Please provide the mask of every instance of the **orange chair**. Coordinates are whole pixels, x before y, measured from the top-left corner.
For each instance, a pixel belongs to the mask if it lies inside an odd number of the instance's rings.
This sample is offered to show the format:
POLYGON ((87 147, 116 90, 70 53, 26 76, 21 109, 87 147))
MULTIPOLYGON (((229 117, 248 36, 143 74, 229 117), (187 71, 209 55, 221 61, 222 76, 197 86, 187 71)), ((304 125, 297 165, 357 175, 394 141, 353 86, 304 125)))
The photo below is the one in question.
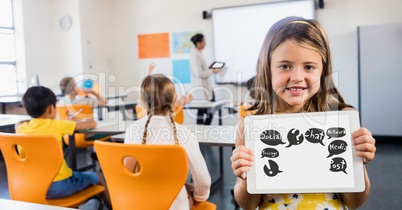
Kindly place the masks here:
POLYGON ((205 202, 200 202, 195 205, 190 209, 192 210, 216 210, 216 208, 217 208, 215 204, 207 201, 203 201, 205 202))
POLYGON ((169 208, 185 184, 188 173, 187 154, 183 147, 179 145, 154 145, 132 144, 126 144, 96 141, 94 145, 97 152, 99 161, 107 183, 113 209, 169 209, 169 208), (135 174, 128 171, 124 164, 124 158, 129 156, 133 157, 137 160, 141 167, 140 171, 135 174))
MULTIPOLYGON (((183 124, 184 122, 184 111, 182 106, 174 106, 174 110, 173 117, 175 122, 179 124, 183 124)), ((135 109, 137 114, 137 118, 140 119, 146 115, 147 114, 145 109, 138 105, 136 105, 135 109)))
POLYGON ((16 200, 43 204, 67 207, 77 207, 85 202, 92 197, 104 191, 104 187, 99 185, 94 185, 70 196, 58 199, 46 199, 47 192, 55 177, 58 173, 64 158, 62 148, 59 140, 54 136, 50 135, 25 135, 0 133, 0 146, 6 165, 9 192, 12 200, 16 200), (17 145, 22 148, 26 156, 22 157, 18 155, 16 147, 17 145))
MULTIPOLYGON (((73 105, 57 106, 56 107, 56 111, 58 115, 60 120, 62 120, 66 119, 69 115, 73 114, 82 109, 81 113, 78 114, 75 118, 81 119, 88 118, 92 119, 93 117, 93 111, 91 106, 86 104, 71 104, 73 105)), ((85 134, 79 133, 75 134, 74 135, 76 148, 81 148, 92 147, 94 142, 94 140, 86 140, 85 138, 85 134)), ((79 171, 86 170, 90 168, 96 169, 95 168, 96 164, 94 159, 92 164, 79 169, 79 171)), ((63 139, 66 145, 69 145, 69 137, 66 133, 66 135, 64 135, 63 139)), ((110 139, 110 135, 96 140, 104 141, 110 139)))
POLYGON ((137 119, 140 119, 146 115, 147 115, 146 110, 141 107, 140 105, 136 105, 135 110, 137 115, 137 119))
MULTIPOLYGON (((95 141, 94 145, 98 155, 99 161, 107 183, 112 204, 113 209, 168 209, 171 205, 184 185, 188 174, 187 154, 183 147, 176 145, 155 145, 133 144, 124 144, 109 142, 95 141), (140 165, 140 170, 136 173, 129 172, 124 164, 124 158, 130 156, 135 158, 140 165)), ((216 205, 207 201, 197 203, 191 210, 216 210, 216 205)))
POLYGON ((251 105, 247 106, 243 105, 240 105, 238 108, 238 114, 239 118, 243 118, 243 117, 248 115, 252 115, 255 113, 251 110, 247 110, 247 111, 245 110, 251 107, 251 105))

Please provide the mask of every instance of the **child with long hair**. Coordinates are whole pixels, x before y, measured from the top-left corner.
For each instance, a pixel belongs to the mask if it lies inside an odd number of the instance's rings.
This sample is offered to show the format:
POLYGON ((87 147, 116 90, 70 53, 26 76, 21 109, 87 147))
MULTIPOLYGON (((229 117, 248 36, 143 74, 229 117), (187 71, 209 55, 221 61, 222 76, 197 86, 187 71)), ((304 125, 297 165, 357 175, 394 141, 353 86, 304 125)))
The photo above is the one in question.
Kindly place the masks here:
MULTIPOLYGON (((160 74, 148 75, 143 81, 141 85, 141 101, 142 105, 147 111, 147 115, 131 124, 126 131, 125 140, 125 144, 179 144, 184 147, 187 153, 189 166, 194 186, 192 198, 195 202, 199 202, 207 200, 210 192, 211 180, 205 161, 200 151, 198 142, 189 130, 174 122, 173 116, 174 114, 173 105, 177 97, 174 85, 172 81, 164 75, 160 74)), ((190 209, 190 202, 188 198, 188 193, 184 185, 182 189, 170 208, 171 209, 190 209)), ((129 171, 135 171, 137 167, 135 158, 125 158, 125 164, 129 171)))
MULTIPOLYGON (((332 77, 332 67, 330 49, 326 34, 320 24, 314 20, 309 20, 298 17, 287 17, 275 23, 267 33, 260 52, 257 68, 257 75, 254 81, 254 92, 255 102, 250 109, 255 110, 258 115, 266 114, 285 113, 314 112, 337 110, 349 110, 354 108, 345 103, 343 98, 335 86, 332 77)), ((338 209, 357 208, 364 204, 368 197, 370 189, 370 182, 364 166, 365 191, 357 193, 277 194, 248 194, 247 189, 246 175, 253 163, 254 155, 251 149, 244 146, 244 119, 239 120, 239 131, 236 138, 236 146, 231 157, 233 172, 238 177, 234 191, 236 200, 240 206, 246 209, 280 209, 288 207, 295 209, 338 209)), ((352 134, 352 140, 356 150, 356 154, 363 159, 364 165, 375 157, 375 140, 366 128, 360 128, 352 134)))

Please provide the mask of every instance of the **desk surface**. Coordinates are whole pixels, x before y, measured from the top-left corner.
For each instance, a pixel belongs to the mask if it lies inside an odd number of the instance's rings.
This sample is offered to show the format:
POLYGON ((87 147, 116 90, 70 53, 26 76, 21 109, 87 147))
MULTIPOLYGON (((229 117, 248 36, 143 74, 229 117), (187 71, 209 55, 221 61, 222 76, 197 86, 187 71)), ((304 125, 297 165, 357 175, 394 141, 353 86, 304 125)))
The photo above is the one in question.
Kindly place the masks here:
POLYGON ((84 133, 99 134, 114 135, 120 133, 124 133, 129 125, 135 121, 112 121, 106 120, 104 121, 97 121, 97 127, 93 129, 91 129, 76 131, 76 133, 84 133))
POLYGON ((20 96, 3 96, 1 97, 0 98, 0 103, 20 103, 22 99, 22 97, 20 96))
POLYGON ((13 126, 17 123, 24 120, 28 120, 32 118, 28 115, 22 115, 4 114, 0 114, 0 128, 3 128, 13 126))
POLYGON ((63 210, 72 209, 70 208, 60 207, 56 206, 46 205, 33 203, 18 201, 6 199, 0 199, 0 209, 15 209, 34 210, 63 210))
POLYGON ((111 101, 109 102, 105 105, 98 106, 100 107, 111 108, 128 107, 134 107, 138 104, 137 103, 136 101, 111 101))
MULTIPOLYGON (((232 126, 224 126, 192 125, 183 125, 183 127, 190 129, 193 133, 195 131, 196 139, 200 144, 214 146, 224 146, 231 147, 235 146, 236 129, 234 125, 232 126)), ((112 141, 120 142, 124 142, 125 133, 121 133, 116 135, 110 136, 112 141)))
POLYGON ((220 107, 226 104, 228 102, 223 101, 219 101, 213 102, 201 100, 199 101, 193 101, 190 103, 185 105, 183 108, 188 109, 201 109, 203 108, 208 109, 206 108, 220 107))

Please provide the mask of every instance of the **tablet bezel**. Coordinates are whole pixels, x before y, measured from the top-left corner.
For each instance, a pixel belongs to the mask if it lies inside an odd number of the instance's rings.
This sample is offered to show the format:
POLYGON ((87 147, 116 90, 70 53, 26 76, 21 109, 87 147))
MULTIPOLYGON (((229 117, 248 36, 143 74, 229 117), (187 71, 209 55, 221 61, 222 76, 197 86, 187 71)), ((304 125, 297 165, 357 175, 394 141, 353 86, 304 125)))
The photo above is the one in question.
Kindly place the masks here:
MULTIPOLYGON (((260 194, 303 193, 331 193, 354 192, 361 192, 365 190, 364 169, 363 162, 362 158, 356 155, 355 147, 352 143, 352 155, 354 167, 354 180, 355 186, 351 188, 322 188, 318 189, 310 188, 300 188, 292 189, 294 188, 280 189, 256 189, 256 169, 253 165, 247 175, 247 191, 251 194, 260 194)), ((358 111, 352 110, 346 111, 339 111, 317 112, 290 114, 262 115, 258 115, 246 116, 244 120, 244 124, 250 124, 255 120, 259 120, 264 119, 269 117, 280 118, 292 118, 300 116, 301 117, 308 117, 313 118, 317 116, 330 115, 332 116, 337 115, 345 115, 349 116, 350 132, 352 133, 359 129, 360 127, 359 115, 358 111)), ((254 146, 254 142, 255 141, 251 140, 250 133, 245 132, 245 146, 253 150, 254 146)))
POLYGON ((225 63, 223 62, 214 61, 209 67, 211 69, 216 69, 223 68, 225 65, 225 63), (220 64, 223 66, 219 67, 212 67, 216 64, 220 64))

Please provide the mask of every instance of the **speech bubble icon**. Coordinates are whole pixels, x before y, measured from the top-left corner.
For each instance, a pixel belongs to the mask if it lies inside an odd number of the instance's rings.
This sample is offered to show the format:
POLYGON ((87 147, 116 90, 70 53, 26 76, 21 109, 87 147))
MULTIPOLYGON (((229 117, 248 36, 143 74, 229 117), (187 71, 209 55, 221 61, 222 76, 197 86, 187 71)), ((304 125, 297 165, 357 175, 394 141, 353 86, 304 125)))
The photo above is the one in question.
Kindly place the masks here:
POLYGON ((324 130, 317 128, 310 128, 310 129, 306 131, 305 136, 306 140, 307 140, 312 143, 319 143, 324 146, 325 146, 322 142, 325 136, 324 130))
POLYGON ((326 133, 329 138, 327 139, 331 139, 333 137, 342 137, 346 135, 346 130, 344 128, 338 127, 333 127, 326 130, 328 131, 326 133))
POLYGON ((346 151, 348 146, 348 145, 345 141, 341 140, 336 140, 332 142, 328 145, 328 149, 329 155, 326 157, 328 158, 334 155, 340 154, 346 151))
POLYGON ((279 132, 275 130, 266 130, 262 132, 260 136, 260 140, 264 143, 271 146, 276 146, 280 144, 285 144, 282 140, 281 136, 279 132))
POLYGON ((266 157, 271 158, 275 158, 279 156, 279 151, 273 148, 266 148, 262 150, 261 154, 261 158, 266 157))
POLYGON ((280 171, 279 168, 278 164, 274 161, 272 160, 268 160, 268 165, 270 166, 264 165, 264 171, 267 176, 271 177, 275 176, 279 173, 283 172, 284 171, 280 171))
POLYGON ((290 147, 293 145, 298 145, 302 143, 304 139, 303 135, 299 130, 295 130, 295 128, 293 128, 288 132, 287 139, 288 137, 289 145, 285 147, 287 148, 290 147))
POLYGON ((345 160, 345 159, 338 157, 337 158, 333 158, 331 161, 330 167, 330 171, 335 172, 343 171, 346 175, 347 174, 346 170, 347 166, 347 164, 345 160))

